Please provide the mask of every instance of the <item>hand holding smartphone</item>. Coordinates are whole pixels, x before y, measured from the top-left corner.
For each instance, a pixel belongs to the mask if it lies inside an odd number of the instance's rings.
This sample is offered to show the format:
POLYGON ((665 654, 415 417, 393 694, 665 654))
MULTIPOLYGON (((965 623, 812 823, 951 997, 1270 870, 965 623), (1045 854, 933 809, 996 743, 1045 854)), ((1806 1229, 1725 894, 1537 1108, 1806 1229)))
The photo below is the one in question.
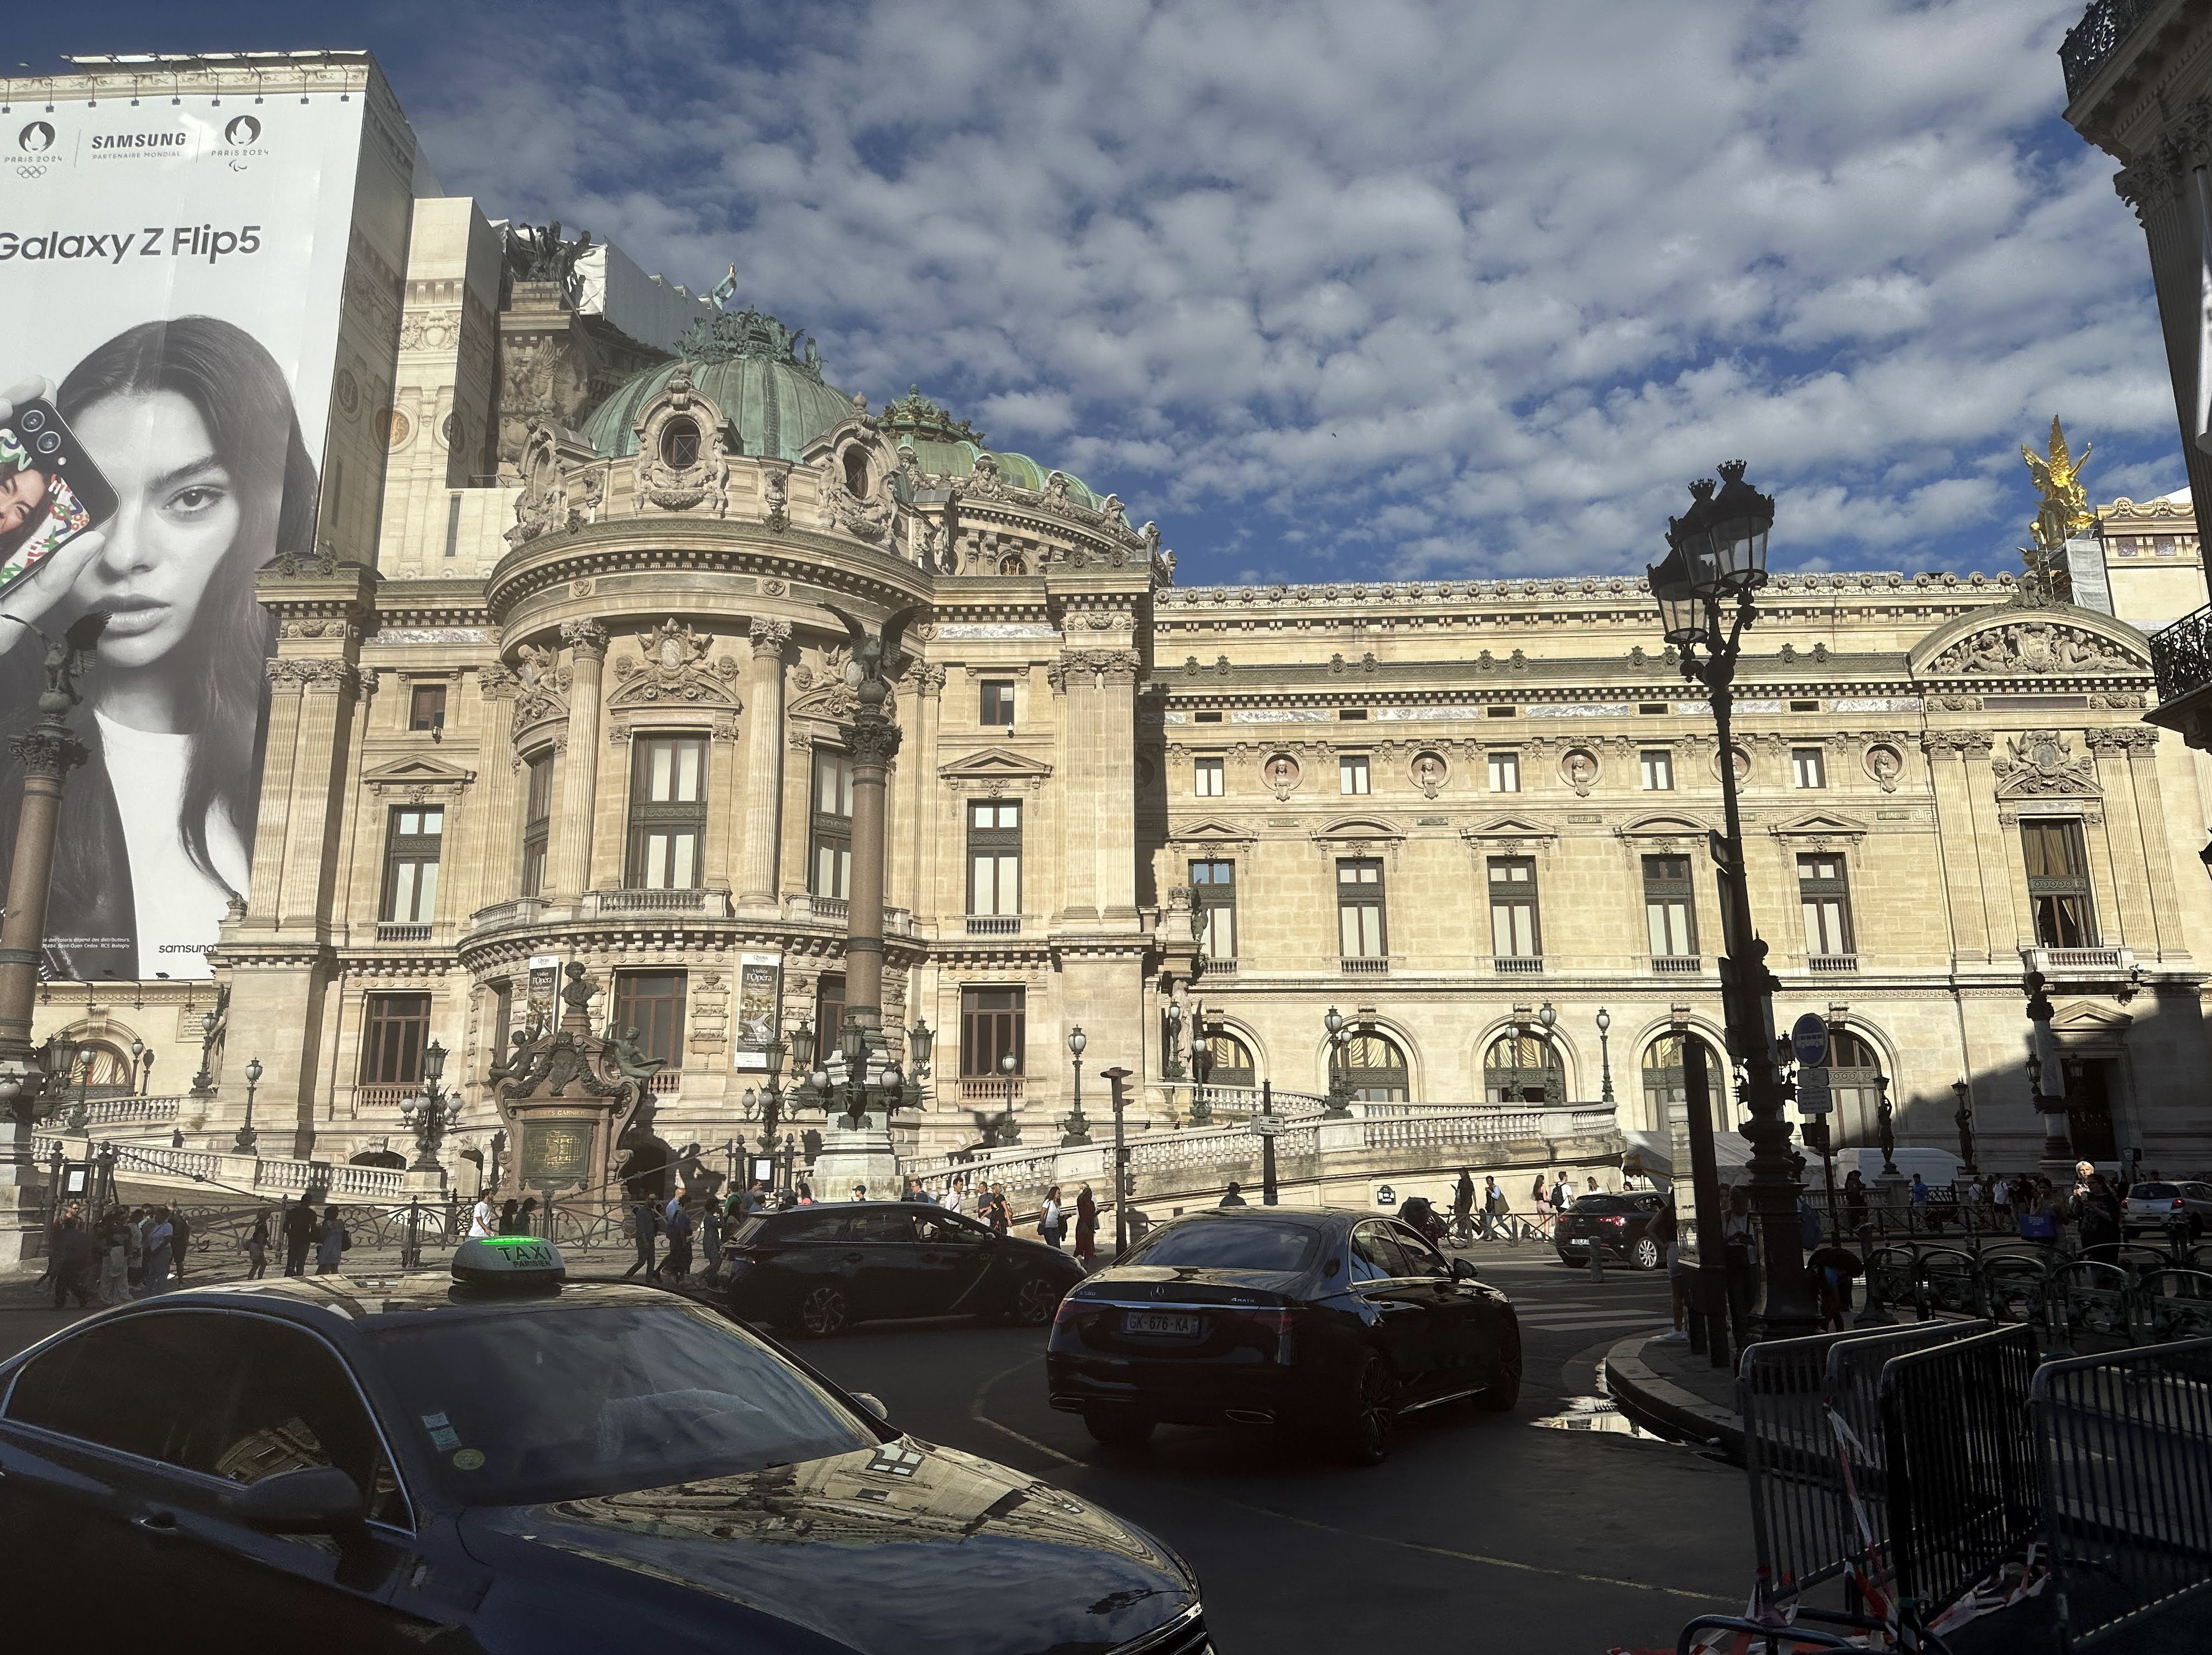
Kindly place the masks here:
MULTIPOLYGON (((0 407, 0 599, 34 573, 52 553, 112 519, 118 505, 114 492, 37 382, 14 387, 0 407)), ((60 597, 58 590, 41 610, 60 597)))

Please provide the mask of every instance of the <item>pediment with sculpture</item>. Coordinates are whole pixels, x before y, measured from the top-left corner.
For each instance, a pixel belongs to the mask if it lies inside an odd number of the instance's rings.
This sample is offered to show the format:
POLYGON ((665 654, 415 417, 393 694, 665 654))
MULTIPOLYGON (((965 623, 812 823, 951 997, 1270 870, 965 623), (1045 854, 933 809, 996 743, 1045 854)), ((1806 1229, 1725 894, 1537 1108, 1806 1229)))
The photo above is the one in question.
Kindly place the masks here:
POLYGON ((2132 628, 2093 611, 2064 605, 2039 608, 2013 607, 1961 618, 1966 624, 1947 637, 1941 632, 1925 646, 1929 652, 1915 666, 1917 677, 2147 676, 2150 671, 2147 644, 2132 628))
POLYGON ((610 710, 666 709, 690 706, 708 709, 737 711, 740 704, 735 689, 740 669, 735 659, 726 654, 712 659, 715 636, 672 618, 657 629, 634 635, 638 655, 617 657, 611 668, 619 683, 609 699, 610 710))
POLYGON ((2101 796, 2093 756, 2075 756, 2070 744, 2055 729, 2032 730, 2007 740, 2008 753, 1991 758, 1991 768, 1996 778, 1996 794, 1998 799, 2101 796))
MULTIPOLYGON (((850 645, 840 644, 827 648, 818 665, 803 661, 791 669, 791 683, 798 689, 787 712, 790 718, 841 722, 851 720, 858 706, 857 697, 848 670, 853 665, 850 645)), ((886 697, 883 708, 884 716, 896 720, 896 691, 886 697)))

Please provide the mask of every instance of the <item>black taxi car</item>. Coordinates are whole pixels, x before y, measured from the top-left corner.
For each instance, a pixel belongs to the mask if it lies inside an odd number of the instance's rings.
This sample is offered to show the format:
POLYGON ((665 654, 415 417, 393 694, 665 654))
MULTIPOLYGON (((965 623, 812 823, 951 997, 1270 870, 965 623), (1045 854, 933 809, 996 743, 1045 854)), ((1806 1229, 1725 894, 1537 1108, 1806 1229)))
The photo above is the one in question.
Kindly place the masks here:
POLYGON ((1619 1193, 1595 1192, 1578 1197, 1553 1223, 1553 1249, 1564 1263, 1586 1265, 1593 1246, 1638 1270, 1657 1270, 1665 1263, 1665 1251, 1656 1231, 1665 1199, 1654 1191, 1626 1191, 1619 1193))
POLYGON ((732 1314, 815 1337, 832 1336, 859 1320, 969 1314, 1039 1327, 1050 1321, 1061 1296, 1085 1275, 1079 1262, 1041 1242, 996 1232, 981 1224, 925 1202, 860 1202, 799 1208, 750 1217, 724 1245, 726 1302, 732 1314))
POLYGON ((621 1282, 560 1285, 558 1256, 544 1241, 502 1238, 462 1244, 452 1281, 423 1274, 386 1282, 328 1275, 181 1290, 92 1317, 0 1364, 0 1548, 16 1581, 7 1622, 24 1649, 51 1646, 27 1634, 243 1647, 514 1652, 617 1649, 1012 1655, 1051 1648, 1195 1655, 1209 1650, 1194 1576, 1175 1554, 1144 1533, 1033 1476, 907 1436, 772 1343, 677 1293, 621 1282))
POLYGON ((1357 1463, 1372 1464, 1387 1457, 1397 1419, 1406 1414, 1466 1398, 1489 1410, 1510 1410, 1518 1400, 1522 1358, 1517 1317, 1507 1296, 1480 1281, 1468 1260, 1448 1262, 1429 1241, 1395 1220, 1345 1211, 1248 1208, 1204 1209, 1152 1231, 1115 1264, 1096 1272, 1060 1302, 1047 1353, 1048 1398, 1053 1408, 1081 1414, 1093 1437, 1112 1446, 1140 1446, 1160 1422, 1200 1425, 1273 1425, 1321 1438, 1357 1463))

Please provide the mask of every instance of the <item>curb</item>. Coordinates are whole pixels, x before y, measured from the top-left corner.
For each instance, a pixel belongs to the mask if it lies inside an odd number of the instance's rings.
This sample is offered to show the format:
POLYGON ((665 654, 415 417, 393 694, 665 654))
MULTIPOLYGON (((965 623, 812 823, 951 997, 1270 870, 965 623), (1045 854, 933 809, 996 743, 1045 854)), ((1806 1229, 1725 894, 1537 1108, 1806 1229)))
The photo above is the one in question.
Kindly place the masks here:
POLYGON ((1742 1421, 1735 1412, 1719 1407, 1660 1376, 1640 1358, 1650 1335, 1632 1335, 1614 1343, 1602 1362, 1608 1392, 1628 1413, 1643 1416, 1668 1433, 1698 1445, 1717 1445, 1737 1465, 1744 1463, 1745 1446, 1742 1421))

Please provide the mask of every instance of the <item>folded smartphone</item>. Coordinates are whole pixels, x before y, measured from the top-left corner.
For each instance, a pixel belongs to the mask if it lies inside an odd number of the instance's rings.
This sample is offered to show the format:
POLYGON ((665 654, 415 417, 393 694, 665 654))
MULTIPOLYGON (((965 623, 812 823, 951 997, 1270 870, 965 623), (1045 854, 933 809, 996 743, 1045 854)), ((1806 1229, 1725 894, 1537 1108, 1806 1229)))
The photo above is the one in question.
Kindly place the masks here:
POLYGON ((40 399, 18 406, 10 418, 0 423, 0 594, 32 573, 46 557, 76 536, 111 520, 117 506, 115 493, 51 403, 40 399))

